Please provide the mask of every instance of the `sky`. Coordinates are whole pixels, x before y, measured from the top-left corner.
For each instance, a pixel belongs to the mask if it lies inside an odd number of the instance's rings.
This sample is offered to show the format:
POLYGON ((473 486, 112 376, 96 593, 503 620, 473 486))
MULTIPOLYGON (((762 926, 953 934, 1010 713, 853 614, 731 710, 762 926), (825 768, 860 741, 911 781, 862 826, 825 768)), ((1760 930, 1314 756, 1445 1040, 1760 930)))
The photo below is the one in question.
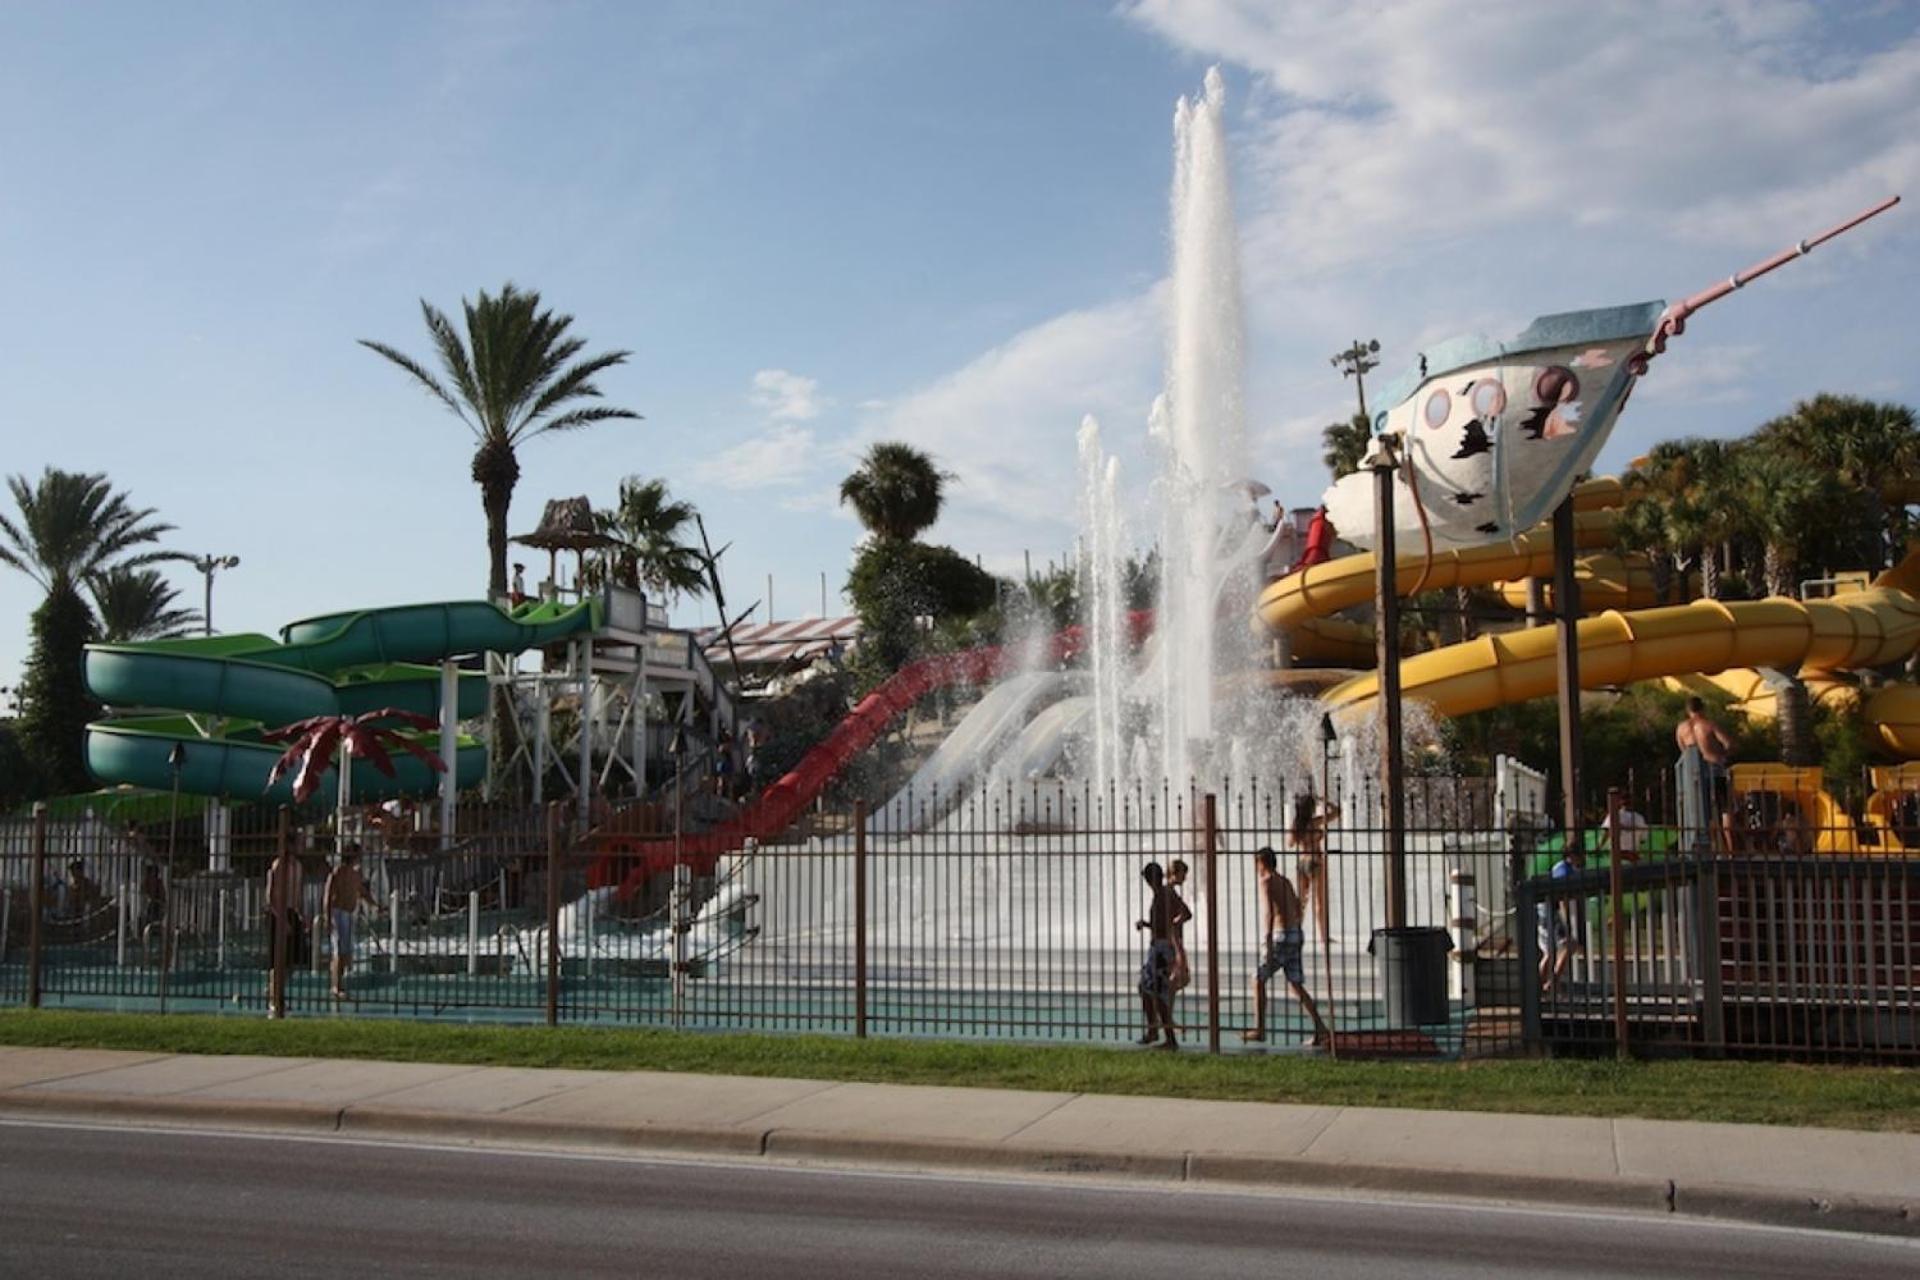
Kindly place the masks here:
MULTIPOLYGON (((953 0, 781 3, 30 3, 0 0, 0 472, 99 471, 176 527, 166 546, 242 558, 215 586, 219 628, 271 632, 292 619, 354 607, 479 596, 485 587, 484 526, 465 429, 356 338, 428 355, 420 300, 445 308, 511 279, 571 316, 592 349, 633 353, 599 382, 608 400, 645 416, 524 445, 511 531, 530 531, 546 498, 584 494, 605 506, 623 475, 659 476, 706 515, 732 605, 794 617, 834 611, 859 531, 836 489, 868 443, 899 438, 929 450, 952 475, 947 511, 929 535, 1002 572, 1065 557, 1075 535, 1075 430, 1092 413, 1144 504, 1147 410, 1163 379, 1171 111, 1214 64, 1224 73, 1246 302, 1251 470, 1290 505, 1312 504, 1325 484, 1318 432, 1354 404, 1330 357, 1358 337, 1381 342, 1381 381, 1451 334, 1518 330, 1535 314, 1686 295, 1889 194, 1920 189, 1920 5, 1743 0, 1300 4, 1272 0, 953 0)), ((1920 205, 1907 205, 1698 316, 1637 392, 1600 461, 1612 471, 1663 437, 1740 434, 1824 390, 1920 405, 1920 205)), ((0 685, 19 671, 37 587, 0 572, 0 685)), ((711 623, 712 605, 688 602, 676 621, 711 623)), ((173 573, 196 606, 199 575, 173 573)))

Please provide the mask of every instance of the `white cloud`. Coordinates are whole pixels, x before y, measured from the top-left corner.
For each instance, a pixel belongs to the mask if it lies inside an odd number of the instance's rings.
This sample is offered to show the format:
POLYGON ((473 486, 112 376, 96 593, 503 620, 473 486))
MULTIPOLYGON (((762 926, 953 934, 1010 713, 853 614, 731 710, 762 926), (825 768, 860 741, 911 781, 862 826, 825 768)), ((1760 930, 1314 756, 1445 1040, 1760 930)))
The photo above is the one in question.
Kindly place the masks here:
POLYGON ((945 510, 931 537, 1006 564, 1024 548, 1062 552, 1074 537, 1078 483, 1074 437, 1084 414, 1101 417, 1110 449, 1118 442, 1126 466, 1127 443, 1144 441, 1146 413, 1157 385, 1161 356, 1161 292, 1156 289, 1105 306, 1070 312, 1024 331, 934 383, 900 397, 863 430, 863 439, 900 439, 927 450, 952 474, 945 510))
POLYGON ((1728 0, 1682 5, 1603 0, 1572 6, 1509 0, 1466 5, 1430 0, 1384 6, 1319 6, 1239 0, 1136 0, 1130 16, 1187 50, 1247 67, 1260 78, 1243 168, 1252 180, 1248 258, 1299 272, 1434 250, 1501 227, 1536 230, 1632 225, 1645 238, 1669 232, 1743 250, 1806 233, 1920 177, 1920 145, 1911 126, 1920 110, 1920 40, 1841 57, 1812 30, 1809 6, 1777 0, 1728 0))
POLYGON ((732 490, 742 490, 799 485, 809 478, 820 463, 821 447, 812 428, 780 422, 767 431, 704 459, 694 469, 699 479, 732 490))
POLYGON ((773 422, 807 421, 818 417, 826 402, 819 396, 817 380, 782 369, 763 369, 753 375, 749 402, 766 412, 773 422))

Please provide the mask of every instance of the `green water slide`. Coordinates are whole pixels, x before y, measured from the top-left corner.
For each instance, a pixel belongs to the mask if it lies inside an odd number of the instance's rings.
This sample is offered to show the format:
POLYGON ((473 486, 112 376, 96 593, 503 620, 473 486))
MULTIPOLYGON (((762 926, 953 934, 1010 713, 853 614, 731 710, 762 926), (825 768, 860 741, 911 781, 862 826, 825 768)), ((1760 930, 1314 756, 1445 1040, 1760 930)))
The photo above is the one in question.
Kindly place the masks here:
MULTIPOLYGON (((235 635, 88 647, 84 674, 94 696, 118 709, 142 709, 154 713, 108 719, 87 727, 88 768, 104 782, 166 789, 175 781, 169 758, 177 744, 187 749, 179 780, 183 793, 247 799, 289 800, 291 780, 283 778, 269 794, 265 782, 281 749, 260 740, 264 731, 308 717, 355 714, 392 707, 438 718, 442 675, 437 663, 456 657, 539 648, 598 628, 602 619, 598 600, 565 607, 538 601, 508 611, 484 602, 418 604, 321 616, 288 624, 278 641, 264 635, 235 635)), ((421 762, 399 755, 397 778, 389 780, 363 760, 354 764, 353 795, 367 800, 433 792, 438 777, 421 762)), ((487 694, 484 675, 462 672, 457 681, 457 716, 468 719, 484 712, 487 694)), ((457 752, 457 776, 462 786, 477 784, 486 774, 485 746, 464 739, 457 752)), ((322 785, 322 803, 330 802, 335 783, 331 772, 322 785)))

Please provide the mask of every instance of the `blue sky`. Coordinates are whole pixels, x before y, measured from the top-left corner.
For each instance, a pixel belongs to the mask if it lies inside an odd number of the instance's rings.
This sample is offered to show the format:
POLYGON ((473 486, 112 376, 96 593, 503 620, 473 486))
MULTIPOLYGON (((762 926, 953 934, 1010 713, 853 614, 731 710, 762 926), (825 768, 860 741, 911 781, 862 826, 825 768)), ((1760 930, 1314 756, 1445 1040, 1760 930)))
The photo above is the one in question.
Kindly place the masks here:
MULTIPOLYGON (((905 437, 957 472, 950 511, 933 535, 1000 568, 1060 555, 1073 539, 1074 429, 1088 411, 1136 462, 1161 364, 1171 104, 1216 61, 1226 74, 1247 287, 1254 470, 1290 502, 1311 503, 1323 484, 1316 432, 1351 403, 1326 358, 1356 336, 1379 337, 1391 368, 1451 332, 1517 327, 1535 313, 1685 294, 1920 177, 1920 21, 1914 6, 1777 2, 1301 6, 1240 2, 804 4, 0 4, 0 469, 98 469, 180 527, 172 545, 244 558, 217 588, 222 628, 262 629, 340 607, 475 595, 485 582, 483 527, 463 429, 353 339, 373 337, 425 354, 417 300, 444 305, 508 279, 539 289, 595 344, 635 352, 602 388, 647 418, 527 446, 512 525, 530 529, 545 497, 585 493, 605 503, 622 474, 658 475, 700 506, 727 553, 729 598, 751 602, 773 574, 779 615, 818 611, 822 571, 836 596, 858 528, 833 502, 836 484, 867 441, 905 437)), ((1639 392, 1602 461, 1613 467, 1668 434, 1736 434, 1825 388, 1920 404, 1920 206, 1906 208, 1702 316, 1639 392)), ((32 584, 0 576, 0 684, 24 657, 32 584)))

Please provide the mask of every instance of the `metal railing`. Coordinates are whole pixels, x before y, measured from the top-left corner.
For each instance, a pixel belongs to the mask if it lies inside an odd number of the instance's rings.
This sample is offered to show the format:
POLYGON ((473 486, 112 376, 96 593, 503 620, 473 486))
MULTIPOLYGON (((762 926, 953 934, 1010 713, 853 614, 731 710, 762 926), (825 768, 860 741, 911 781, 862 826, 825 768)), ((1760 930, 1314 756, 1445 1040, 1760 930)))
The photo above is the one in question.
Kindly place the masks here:
POLYGON ((406 815, 351 824, 346 836, 267 811, 241 811, 220 828, 219 862, 196 826, 169 851, 141 833, 74 819, 0 825, 0 1003, 179 1011, 265 1011, 274 956, 265 917, 267 864, 280 852, 304 864, 297 900, 306 929, 285 959, 289 1011, 904 1036, 1127 1043, 1143 1034, 1142 971, 1153 899, 1141 868, 1185 863, 1172 1019, 1191 1048, 1238 1049, 1259 1032, 1268 1052, 1321 1043, 1336 1055, 1658 1050, 1832 1058, 1916 1055, 1920 860, 1891 852, 1814 852, 1838 836, 1806 829, 1804 847, 1711 847, 1673 826, 1612 824, 1576 840, 1581 856, 1483 781, 1436 778, 1410 782, 1404 853, 1390 854, 1381 804, 1367 787, 1340 793, 1321 848, 1291 839, 1300 795, 1252 785, 1107 791, 1049 783, 971 789, 957 806, 932 798, 844 816, 831 835, 724 851, 665 832, 642 853, 610 854, 574 837, 563 809, 462 808, 452 839, 406 815), (331 938, 322 896, 328 862, 342 843, 359 845, 373 906, 358 908, 347 1002, 329 997, 331 938), (1268 937, 1270 893, 1281 925, 1299 926, 1299 947, 1268 937), (1273 850, 1279 881, 1263 877, 1261 849, 1273 850), (76 890, 67 864, 76 857, 91 889, 76 890), (159 866, 161 893, 148 892, 147 864, 159 866))

